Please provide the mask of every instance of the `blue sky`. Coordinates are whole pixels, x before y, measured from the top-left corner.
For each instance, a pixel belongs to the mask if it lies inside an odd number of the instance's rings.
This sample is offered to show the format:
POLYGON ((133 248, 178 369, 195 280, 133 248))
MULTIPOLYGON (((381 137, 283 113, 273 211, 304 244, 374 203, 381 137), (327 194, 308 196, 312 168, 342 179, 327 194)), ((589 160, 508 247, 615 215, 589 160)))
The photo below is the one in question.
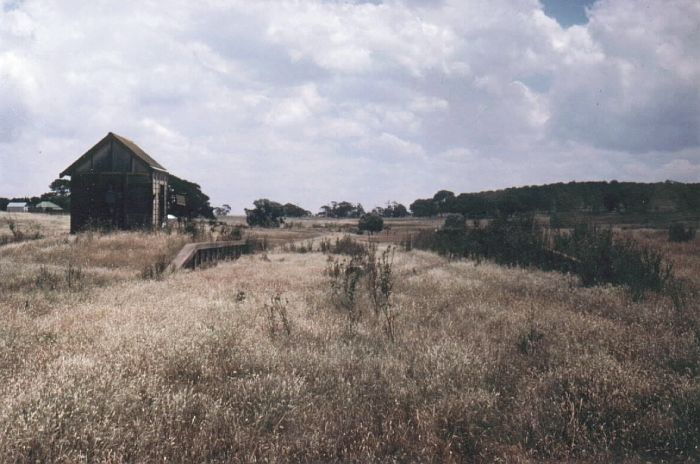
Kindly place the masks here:
POLYGON ((578 24, 579 25, 584 24, 588 21, 585 11, 586 7, 591 7, 595 2, 595 0, 542 0, 545 14, 557 20, 562 26, 567 27, 578 24))
POLYGON ((0 197, 39 194, 67 166, 111 130, 133 140, 173 173, 199 183, 215 204, 229 203, 239 213, 259 197, 296 203, 313 210, 334 199, 360 202, 368 208, 392 200, 408 203, 444 188, 460 192, 574 180, 700 181, 700 47, 700 4, 695 0, 615 0, 558 2, 533 0, 222 0, 151 2, 125 0, 120 2, 65 0, 0 0, 0 197))

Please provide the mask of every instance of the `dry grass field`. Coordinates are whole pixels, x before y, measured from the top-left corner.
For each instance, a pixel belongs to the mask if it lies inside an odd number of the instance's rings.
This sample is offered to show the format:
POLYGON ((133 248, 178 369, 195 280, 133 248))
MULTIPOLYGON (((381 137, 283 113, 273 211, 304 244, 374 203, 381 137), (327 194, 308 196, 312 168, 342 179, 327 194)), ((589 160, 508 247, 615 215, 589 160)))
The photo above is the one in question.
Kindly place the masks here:
MULTIPOLYGON (((657 461, 696 462, 700 457, 700 311, 696 299, 679 312, 666 297, 652 295, 635 303, 623 289, 612 287, 581 288, 572 276, 465 261, 450 261, 428 252, 395 250, 393 257, 390 309, 394 322, 394 341, 387 336, 385 321, 372 310, 367 290, 359 283, 354 318, 332 298, 327 271, 330 260, 343 260, 320 252, 290 253, 280 247, 202 270, 144 279, 144 268, 173 256, 187 239, 178 235, 131 233, 67 235, 68 218, 26 215, 15 219, 23 228, 35 227, 44 238, 0 246, 0 462, 638 462, 657 461)), ((631 232, 663 250, 675 264, 677 273, 700 287, 700 239, 685 244, 667 243, 663 231, 631 232)), ((269 232, 271 239, 308 241, 338 229, 310 224, 269 232)), ((8 215, 1 215, 0 234, 6 233, 8 215)), ((404 226, 406 231, 433 224, 404 226)))

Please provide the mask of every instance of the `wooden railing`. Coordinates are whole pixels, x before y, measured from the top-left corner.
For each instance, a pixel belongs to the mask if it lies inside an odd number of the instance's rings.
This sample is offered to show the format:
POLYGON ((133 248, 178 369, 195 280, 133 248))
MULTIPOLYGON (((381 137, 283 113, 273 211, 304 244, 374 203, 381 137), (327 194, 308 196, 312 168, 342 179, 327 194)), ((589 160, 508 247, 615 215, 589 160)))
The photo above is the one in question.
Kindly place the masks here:
POLYGON ((169 267, 169 271, 176 271, 185 268, 189 268, 194 269, 221 261, 226 260, 233 260, 250 251, 250 244, 243 239, 238 241, 213 242, 187 243, 173 260, 169 267))

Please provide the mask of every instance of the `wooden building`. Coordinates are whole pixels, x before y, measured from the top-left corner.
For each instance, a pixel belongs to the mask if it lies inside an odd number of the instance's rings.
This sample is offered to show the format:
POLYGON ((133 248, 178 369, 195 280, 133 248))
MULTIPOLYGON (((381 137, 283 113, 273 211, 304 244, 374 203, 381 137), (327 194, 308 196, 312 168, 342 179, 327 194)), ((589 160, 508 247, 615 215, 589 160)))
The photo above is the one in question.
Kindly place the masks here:
POLYGON ((165 168, 152 158, 133 142, 111 132, 61 173, 60 177, 71 176, 71 233, 91 227, 104 227, 120 229, 150 229, 159 228, 163 223, 167 214, 167 192, 169 175, 165 168))

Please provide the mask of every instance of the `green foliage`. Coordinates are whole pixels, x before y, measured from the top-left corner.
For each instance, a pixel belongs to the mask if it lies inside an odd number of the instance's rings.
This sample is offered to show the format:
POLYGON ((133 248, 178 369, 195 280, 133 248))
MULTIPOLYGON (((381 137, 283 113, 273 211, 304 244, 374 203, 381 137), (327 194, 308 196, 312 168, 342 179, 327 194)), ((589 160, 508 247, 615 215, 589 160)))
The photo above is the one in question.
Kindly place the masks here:
POLYGON ((364 286, 366 290, 366 295, 374 311, 374 315, 382 321, 384 331, 390 341, 395 342, 397 311, 391 301, 394 286, 393 269, 394 248, 389 246, 378 256, 376 245, 372 244, 368 247, 363 247, 361 254, 354 254, 348 259, 336 259, 329 257, 326 273, 330 278, 331 299, 336 306, 346 312, 351 322, 357 322, 362 315, 362 311, 358 307, 357 302, 362 295, 361 291, 364 286))
POLYGON ((569 234, 560 234, 554 238, 555 250, 575 258, 574 271, 581 279, 583 285, 588 286, 607 284, 619 285, 627 287, 635 299, 641 299, 646 291, 662 292, 671 278, 672 267, 664 263, 663 257, 659 252, 643 246, 631 239, 615 239, 611 229, 600 229, 593 226, 579 225, 569 234))
POLYGON ((445 219, 442 230, 446 232, 453 232, 462 233, 466 232, 466 221, 465 217, 461 214, 448 214, 445 219))
POLYGON ((299 206, 291 203, 287 203, 283 205, 283 213, 285 217, 304 217, 311 216, 311 211, 306 210, 299 206))
POLYGON ((365 214, 361 216, 358 223, 358 227, 360 231, 366 231, 370 233, 374 233, 382 231, 384 227, 384 222, 381 216, 371 213, 369 214, 365 214))
POLYGON ((395 202, 388 202, 386 208, 377 207, 372 210, 372 213, 382 217, 389 218, 396 218, 405 217, 409 215, 407 208, 402 204, 395 202))
POLYGON ((331 246, 329 241, 327 242, 321 242, 321 251, 325 249, 329 252, 335 254, 341 254, 351 256, 360 256, 366 253, 367 250, 365 246, 353 240, 350 236, 347 235, 342 238, 336 238, 335 243, 331 246))
POLYGON ((451 191, 441 190, 430 199, 418 199, 409 206, 415 216, 432 216, 437 214, 460 213, 470 218, 496 217, 500 215, 507 215, 538 212, 573 212, 586 211, 594 213, 610 212, 625 213, 654 212, 664 208, 680 212, 692 212, 696 213, 700 211, 700 183, 688 184, 670 182, 647 184, 641 183, 613 181, 609 182, 574 182, 512 188, 502 190, 473 193, 463 193, 456 196, 451 191))
POLYGON ((537 267, 543 269, 574 273, 579 276, 584 286, 608 284, 624 286, 629 290, 634 299, 641 299, 646 291, 665 292, 673 280, 671 266, 665 262, 661 254, 630 239, 616 239, 611 230, 584 225, 577 226, 571 233, 561 232, 552 236, 536 224, 530 215, 517 218, 498 218, 483 228, 476 225, 469 229, 460 229, 456 220, 449 218, 441 229, 435 232, 423 232, 413 239, 413 247, 429 249, 453 258, 468 257, 476 260, 489 259, 499 264, 537 267))
POLYGON ((252 226, 256 226, 270 228, 275 228, 280 226, 280 224, 284 222, 284 207, 279 203, 265 199, 259 199, 253 202, 255 208, 251 209, 245 209, 247 223, 252 226))
POLYGON ((168 185, 168 212, 180 218, 186 218, 191 219, 199 217, 203 217, 209 219, 214 219, 213 209, 209 203, 209 197, 202 192, 201 188, 198 184, 170 175, 168 185), (185 205, 178 204, 176 196, 185 197, 185 205))
POLYGON ((64 179, 55 179, 49 186, 51 192, 42 194, 41 197, 41 201, 50 201, 61 207, 66 211, 70 211, 70 201, 71 197, 70 186, 70 180, 64 179))
POLYGON ((696 230, 689 226, 686 227, 683 223, 674 223, 669 227, 668 236, 668 240, 671 242, 687 242, 692 240, 695 236, 696 230))
POLYGON ((346 201, 338 202, 333 201, 328 205, 321 206, 321 214, 326 217, 335 218, 358 218, 365 214, 364 209, 360 203, 354 204, 346 201))
POLYGON ((216 217, 224 217, 228 215, 229 214, 231 210, 231 206, 227 204, 223 204, 222 206, 213 208, 213 212, 216 217))

